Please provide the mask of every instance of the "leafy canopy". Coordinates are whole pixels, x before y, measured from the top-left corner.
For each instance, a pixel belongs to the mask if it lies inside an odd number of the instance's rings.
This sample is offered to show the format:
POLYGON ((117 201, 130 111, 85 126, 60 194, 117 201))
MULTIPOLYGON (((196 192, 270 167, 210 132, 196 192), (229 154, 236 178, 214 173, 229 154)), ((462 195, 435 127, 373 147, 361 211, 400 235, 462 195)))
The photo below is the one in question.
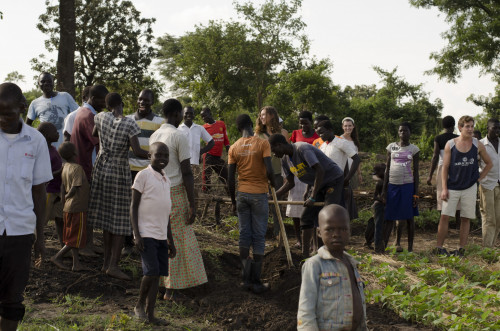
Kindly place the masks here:
MULTIPOLYGON (((76 86, 88 86, 98 83, 103 83, 109 88, 120 92, 124 98, 130 102, 135 99, 142 88, 146 87, 156 89, 159 93, 160 85, 151 76, 148 72, 148 68, 156 54, 155 49, 151 44, 153 37, 151 25, 155 22, 155 18, 143 18, 131 1, 117 0, 76 0, 76 32, 75 71, 76 86)), ((39 17, 38 29, 49 37, 44 45, 49 53, 57 50, 59 43, 59 4, 46 0, 46 12, 39 17)), ((46 63, 44 54, 31 60, 33 69, 39 72, 44 70, 55 72, 54 63, 46 63)))
POLYGON ((461 77, 462 70, 474 67, 480 67, 483 74, 488 73, 493 75, 496 81, 500 81, 500 2, 496 0, 409 0, 413 6, 421 8, 436 8, 445 15, 446 22, 450 24, 450 29, 443 33, 443 38, 447 40, 447 44, 441 51, 432 53, 430 57, 436 61, 436 67, 429 71, 451 82, 456 82, 456 79, 461 77))

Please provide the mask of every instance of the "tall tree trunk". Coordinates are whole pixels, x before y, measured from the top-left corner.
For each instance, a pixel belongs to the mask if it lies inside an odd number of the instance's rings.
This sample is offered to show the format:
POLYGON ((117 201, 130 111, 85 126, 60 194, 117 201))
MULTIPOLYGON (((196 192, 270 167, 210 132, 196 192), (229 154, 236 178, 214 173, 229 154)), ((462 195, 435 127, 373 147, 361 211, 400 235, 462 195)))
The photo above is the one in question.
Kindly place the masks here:
POLYGON ((59 8, 60 28, 60 39, 58 52, 57 69, 57 91, 64 91, 69 93, 75 98, 75 92, 74 77, 75 71, 74 60, 74 56, 76 44, 76 25, 75 4, 75 0, 60 0, 59 8))

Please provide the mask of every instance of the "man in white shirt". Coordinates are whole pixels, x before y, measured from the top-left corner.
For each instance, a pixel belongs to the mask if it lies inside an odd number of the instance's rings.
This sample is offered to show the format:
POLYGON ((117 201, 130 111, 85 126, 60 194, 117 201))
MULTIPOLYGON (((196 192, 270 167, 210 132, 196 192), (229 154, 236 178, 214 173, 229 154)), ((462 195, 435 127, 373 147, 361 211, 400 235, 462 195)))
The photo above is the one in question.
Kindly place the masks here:
MULTIPOLYGON (((190 162, 192 168, 198 168, 200 161, 200 156, 212 149, 215 143, 212 137, 206 130, 204 127, 193 122, 195 116, 194 109, 190 106, 186 106, 183 111, 184 112, 183 117, 184 122, 177 129, 186 134, 186 138, 187 137, 190 144, 190 151, 191 155, 190 162), (205 142, 205 146, 202 148, 200 148, 200 138, 205 142)), ((197 170, 194 174, 198 174, 197 170)))
POLYGON ((2 83, 0 87, 0 156, 0 223, 0 330, 5 331, 16 330, 18 323, 24 317, 23 293, 28 281, 31 262, 31 248, 34 241, 35 258, 41 257, 35 263, 36 267, 41 264, 45 249, 43 228, 44 222, 46 193, 45 184, 52 179, 52 173, 47 143, 41 133, 22 122, 20 116, 26 109, 26 101, 21 90, 15 83, 2 83), (36 229, 36 242, 34 235, 36 229))
POLYGON ((64 120, 67 115, 79 108, 79 107, 71 95, 65 92, 60 92, 54 91, 54 78, 49 72, 42 72, 38 80, 38 85, 44 94, 31 102, 26 118, 26 124, 31 125, 38 117, 41 122, 49 122, 55 125, 59 134, 59 141, 53 144, 56 149, 63 141, 63 134, 64 120))
MULTIPOLYGON (((499 145, 500 123, 498 119, 489 119, 487 123, 487 136, 481 140, 485 147, 486 151, 491 159, 493 166, 484 179, 480 183, 479 191, 480 193, 480 207, 482 223, 482 238, 484 247, 494 247, 500 231, 500 160, 499 145)), ((480 167, 482 170, 485 166, 484 160, 481 157, 480 162, 480 167)))

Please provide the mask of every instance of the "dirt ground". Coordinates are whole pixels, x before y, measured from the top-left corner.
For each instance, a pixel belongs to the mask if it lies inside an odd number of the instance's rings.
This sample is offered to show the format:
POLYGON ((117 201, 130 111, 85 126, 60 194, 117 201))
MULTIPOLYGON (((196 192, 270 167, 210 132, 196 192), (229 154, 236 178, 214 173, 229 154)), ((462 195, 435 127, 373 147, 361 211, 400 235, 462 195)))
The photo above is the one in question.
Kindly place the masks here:
MULTIPOLYGON (((270 284, 272 290, 259 296, 238 288, 240 273, 237 240, 225 231, 221 229, 222 225, 216 223, 213 214, 213 207, 210 207, 207 218, 194 225, 208 276, 208 284, 195 288, 181 291, 186 299, 180 304, 162 301, 158 303, 159 315, 171 322, 168 330, 296 330, 296 318, 301 280, 300 271, 300 252, 292 246, 295 242, 292 225, 287 224, 287 232, 290 239, 294 267, 288 268, 284 250, 277 247, 276 240, 270 236, 267 242, 263 279, 270 284)), ((68 317, 68 329, 162 329, 144 325, 126 324, 111 327, 87 326, 82 321, 81 316, 90 318, 101 317, 112 321, 119 316, 132 316, 138 293, 142 272, 139 255, 132 255, 122 259, 121 266, 132 277, 133 281, 123 281, 110 278, 100 272, 102 257, 92 258, 82 257, 83 263, 93 269, 88 272, 61 271, 47 261, 41 269, 32 269, 29 284, 26 289, 27 319, 20 329, 37 330, 36 321, 49 325, 48 329, 67 329, 63 327, 53 327, 50 321, 64 316, 68 317)), ((428 328, 411 324, 380 304, 367 304, 368 329, 373 330, 427 330, 428 328)), ((430 250, 435 243, 435 232, 417 232, 414 247, 415 251, 430 250)), ((349 247, 365 253, 371 252, 363 246, 364 225, 354 228, 349 247)), ((367 185, 356 192, 359 209, 368 209, 371 203, 373 185, 367 185)), ((58 249, 53 227, 49 226, 46 231, 48 256, 55 254, 58 249)), ((432 188, 422 185, 422 208, 433 208, 432 188)), ((452 229, 447 243, 452 247, 458 240, 458 233, 452 229)), ((229 207, 221 206, 221 217, 229 216, 229 207)), ((481 240, 476 234, 471 240, 476 242, 481 240)), ((98 245, 103 238, 97 233, 98 245)), ((65 263, 69 266, 72 259, 66 259, 65 263)), ((406 239, 401 242, 405 248, 406 239)))

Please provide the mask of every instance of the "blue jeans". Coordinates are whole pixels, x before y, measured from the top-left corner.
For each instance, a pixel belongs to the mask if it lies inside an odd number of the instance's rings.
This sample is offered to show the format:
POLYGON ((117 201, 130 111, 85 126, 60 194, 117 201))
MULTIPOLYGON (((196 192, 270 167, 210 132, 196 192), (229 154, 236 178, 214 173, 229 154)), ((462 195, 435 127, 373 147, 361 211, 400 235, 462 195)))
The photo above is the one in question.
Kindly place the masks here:
POLYGON ((269 208, 268 202, 267 193, 255 194, 241 192, 237 192, 237 210, 239 222, 239 230, 240 234, 239 239, 239 246, 245 248, 253 247, 253 254, 264 255, 265 245, 265 236, 267 228, 269 208))

